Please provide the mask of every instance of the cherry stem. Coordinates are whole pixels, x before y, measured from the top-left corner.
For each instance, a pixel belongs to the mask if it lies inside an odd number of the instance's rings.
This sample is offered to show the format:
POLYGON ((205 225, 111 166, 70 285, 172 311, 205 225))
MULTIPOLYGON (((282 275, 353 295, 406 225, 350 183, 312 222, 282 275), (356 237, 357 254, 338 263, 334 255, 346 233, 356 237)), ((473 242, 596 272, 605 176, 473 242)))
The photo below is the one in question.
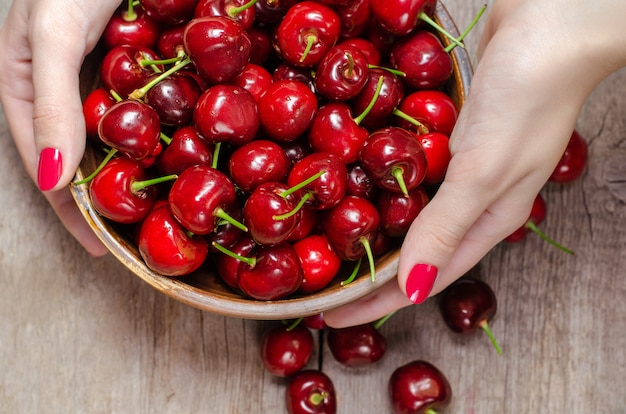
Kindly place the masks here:
POLYGON ((323 403, 324 400, 328 397, 328 393, 323 391, 321 392, 317 392, 313 393, 310 397, 310 401, 314 406, 318 406, 323 403))
POLYGON ((123 19, 127 22, 132 22, 136 20, 137 18, 137 13, 135 12, 134 5, 135 7, 134 2, 133 0, 129 0, 127 10, 125 14, 124 12, 123 19))
POLYGON ((502 350, 491 330, 486 319, 479 324, 479 325, 487 335, 499 355, 502 355, 502 350))
MULTIPOLYGON (((485 11, 487 7, 485 3, 481 8, 470 24, 465 30, 456 40, 461 41, 467 36, 477 23, 485 11)), ((457 45, 454 43, 450 43, 444 50, 448 53, 452 51, 457 45)))
POLYGON ((376 329, 378 329, 388 320, 396 313, 396 311, 392 311, 379 319, 373 323, 373 327, 376 329))
POLYGON ((237 220, 233 217, 228 214, 223 208, 219 207, 218 207, 213 211, 213 216, 226 221, 241 230, 245 232, 248 232, 248 228, 242 223, 237 220))
POLYGON ((349 78, 353 77, 354 75, 354 70, 355 64, 353 56, 350 53, 346 52, 345 55, 348 61, 348 66, 345 72, 345 76, 349 78))
POLYGON ((306 58, 311 50, 313 46, 317 41, 317 36, 313 34, 308 34, 306 37, 307 45, 304 51, 302 56, 299 61, 299 62, 303 63, 306 58))
POLYGON ((353 270, 349 277, 340 283, 341 286, 344 286, 352 282, 356 277, 360 269, 361 264, 362 262, 362 258, 359 258, 356 263, 356 265, 353 270))
POLYGON ((212 245, 215 249, 228 256, 232 258, 245 263, 252 267, 256 266, 256 258, 252 257, 246 257, 238 254, 222 246, 216 242, 212 240, 212 245))
POLYGON ((290 212, 279 215, 275 215, 271 218, 278 221, 286 219, 291 217, 299 212, 307 201, 313 196, 311 192, 307 192, 309 193, 305 193, 301 199, 295 207, 290 212))
POLYGON ((164 133, 162 131, 160 134, 160 139, 167 145, 169 145, 170 144, 172 139, 164 133))
POLYGON ((173 174, 164 176, 150 179, 146 180, 136 181, 132 182, 131 186, 131 190, 135 193, 137 193, 149 186, 159 184, 163 182, 171 181, 177 179, 179 175, 173 174))
POLYGON ((112 148, 107 154, 106 156, 98 166, 92 174, 74 183, 74 185, 79 185, 84 184, 92 180, 104 167, 113 157, 118 151, 116 149, 112 148))
POLYGON ((217 142, 215 145, 213 154, 211 167, 215 169, 217 169, 218 165, 218 160, 220 152, 221 146, 221 142, 217 142))
POLYGON ((283 191, 279 195, 284 198, 285 198, 299 190, 300 190, 306 186, 319 178, 326 173, 326 170, 321 170, 312 176, 301 182, 283 191))
POLYGON ((564 246, 560 244, 546 235, 543 231, 539 229, 535 223, 531 221, 529 221, 525 224, 525 228, 526 227, 535 233, 544 240, 550 244, 556 247, 560 250, 566 253, 571 255, 575 255, 575 252, 564 246))
POLYGON ((429 130, 425 125, 409 115, 397 108, 393 108, 395 109, 391 112, 395 115, 417 127, 417 132, 420 134, 428 134, 429 130))
POLYGON ((228 7, 226 11, 228 15, 232 18, 236 17, 237 15, 253 6, 257 3, 257 0, 252 0, 239 7, 228 7))
POLYGON ((428 24, 436 30, 452 41, 455 45, 465 49, 465 46, 451 34, 442 27, 425 13, 421 12, 418 19, 420 19, 428 24))
POLYGON ((296 318, 291 324, 290 323, 286 330, 288 331, 292 331, 294 329, 301 323, 304 318, 302 317, 298 317, 300 318, 296 318))
POLYGON ((174 64, 180 61, 181 57, 179 56, 178 56, 166 59, 156 59, 158 60, 145 59, 140 61, 140 65, 143 67, 147 66, 162 65, 174 64))
POLYGON ((429 408, 423 413, 426 414, 438 414, 434 409, 430 408, 429 408))
POLYGON ((123 99, 115 90, 111 89, 109 92, 116 102, 121 102, 123 99))
POLYGON ((371 111, 379 97, 382 88, 384 77, 380 76, 378 80, 377 86, 373 96, 367 106, 361 114, 355 118, 354 117, 354 122, 358 125, 360 124, 370 111, 371 111))
POLYGON ((153 79, 142 87, 135 90, 129 94, 129 99, 134 99, 139 100, 143 98, 148 91, 162 80, 166 78, 172 74, 183 68, 191 62, 191 61, 188 57, 182 60, 181 60, 169 69, 153 79))
POLYGON ((372 283, 375 282, 376 277, 375 272, 375 268, 374 257, 369 240, 364 236, 361 236, 360 239, 359 239, 365 249, 369 264, 370 270, 370 278, 372 283))
POLYGON ((401 167, 395 167, 391 170, 392 174, 396 180, 402 192, 405 197, 409 197, 408 190, 406 186, 406 185, 403 174, 404 174, 404 169, 401 167))
POLYGON ((397 76, 401 77, 405 77, 406 73, 402 71, 395 69, 378 65, 368 64, 368 68, 371 69, 378 69, 385 70, 397 76))

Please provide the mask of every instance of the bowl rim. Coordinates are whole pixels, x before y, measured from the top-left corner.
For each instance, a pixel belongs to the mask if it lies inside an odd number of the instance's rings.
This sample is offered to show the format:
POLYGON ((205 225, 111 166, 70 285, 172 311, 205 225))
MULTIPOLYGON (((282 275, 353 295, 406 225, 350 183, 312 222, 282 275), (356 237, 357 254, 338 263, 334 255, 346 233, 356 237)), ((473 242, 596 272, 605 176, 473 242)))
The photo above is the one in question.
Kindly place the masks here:
MULTIPOLYGON (((129 270, 158 291, 178 301, 201 310, 226 316, 246 319, 269 320, 291 319, 313 315, 341 306, 362 298, 374 292, 384 285, 395 280, 397 273, 399 257, 399 248, 377 259, 376 278, 372 280, 368 271, 345 286, 337 283, 318 292, 297 297, 271 301, 255 300, 241 296, 236 293, 228 294, 215 291, 209 291, 187 283, 181 278, 164 276, 154 272, 147 267, 135 246, 120 237, 113 237, 114 225, 97 213, 91 203, 88 184, 71 185, 70 191, 80 211, 90 227, 112 255, 129 270)), ((453 83, 459 108, 463 105, 470 83, 473 71, 468 52, 465 48, 456 47, 451 52, 454 71, 454 79, 453 83)), ((454 21, 441 1, 437 1, 433 19, 456 38, 460 35, 454 21)), ((82 161, 76 173, 76 181, 85 178, 81 168, 82 161)), ((445 47, 450 43, 449 39, 441 37, 445 47)))

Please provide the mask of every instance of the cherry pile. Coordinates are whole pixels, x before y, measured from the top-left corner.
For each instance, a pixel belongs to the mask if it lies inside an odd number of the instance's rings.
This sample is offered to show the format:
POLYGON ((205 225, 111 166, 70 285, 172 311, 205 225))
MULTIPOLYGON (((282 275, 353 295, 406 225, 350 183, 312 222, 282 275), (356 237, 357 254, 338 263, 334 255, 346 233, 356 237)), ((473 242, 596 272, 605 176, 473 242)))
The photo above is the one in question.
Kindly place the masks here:
POLYGON ((128 228, 143 260, 156 273, 173 277, 187 275, 209 262, 224 283, 244 296, 258 300, 273 300, 320 291, 347 268, 344 284, 351 282, 366 266, 375 280, 375 258, 398 246, 409 227, 443 179, 450 156, 447 143, 459 110, 448 89, 454 80, 451 52, 468 32, 455 39, 433 20, 436 0, 423 0, 410 5, 379 0, 181 0, 173 1, 133 0, 121 5, 107 25, 101 40, 100 83, 83 101, 87 133, 102 162, 81 183, 87 183, 94 208, 101 216, 128 228))

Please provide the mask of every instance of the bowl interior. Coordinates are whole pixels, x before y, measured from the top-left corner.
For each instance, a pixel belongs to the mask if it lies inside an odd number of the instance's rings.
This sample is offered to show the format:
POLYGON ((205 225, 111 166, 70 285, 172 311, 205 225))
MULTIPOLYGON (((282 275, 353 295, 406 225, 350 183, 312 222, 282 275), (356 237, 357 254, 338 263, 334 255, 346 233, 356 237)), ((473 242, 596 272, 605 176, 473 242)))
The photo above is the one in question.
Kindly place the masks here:
MULTIPOLYGON (((376 280, 372 281, 365 265, 357 278, 345 287, 340 282, 345 279, 351 271, 353 265, 342 270, 329 286, 317 293, 273 301, 259 301, 243 297, 225 285, 215 273, 209 259, 198 271, 183 277, 168 277, 155 273, 146 266, 132 240, 132 236, 128 230, 100 216, 94 209, 89 196, 88 184, 71 185, 71 190, 78 207, 90 226, 103 243, 118 260, 134 274, 159 291, 179 301, 199 309, 223 315, 242 318, 263 320, 296 318, 315 314, 354 301, 395 280, 398 263, 399 249, 395 249, 376 259, 376 280)), ((461 108, 471 79, 472 67, 466 49, 455 47, 451 53, 454 67, 454 76, 446 86, 446 90, 461 108)), ((84 96, 96 87, 98 82, 98 67, 101 55, 94 51, 86 60, 81 71, 81 91, 84 96)), ((76 174, 78 180, 88 176, 97 166, 104 156, 88 143, 85 154, 76 174)), ((438 1, 434 18, 442 27, 455 36, 460 36, 451 16, 442 4, 438 1)), ((441 38, 445 45, 450 44, 447 38, 441 38)))

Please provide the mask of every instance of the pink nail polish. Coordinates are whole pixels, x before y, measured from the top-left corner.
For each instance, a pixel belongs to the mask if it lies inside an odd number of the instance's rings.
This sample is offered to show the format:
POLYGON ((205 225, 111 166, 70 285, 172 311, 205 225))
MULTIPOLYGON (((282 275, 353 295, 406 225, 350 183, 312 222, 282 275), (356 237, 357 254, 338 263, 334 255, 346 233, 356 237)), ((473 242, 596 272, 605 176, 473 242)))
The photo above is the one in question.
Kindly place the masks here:
POLYGON ((406 284, 406 292, 409 299, 415 304, 420 304, 427 299, 432 289, 438 273, 438 268, 427 264, 419 263, 414 266, 410 272, 406 284))
POLYGON ((60 152, 58 149, 49 147, 42 150, 39 157, 38 172, 38 185, 41 191, 46 191, 52 189, 58 182, 62 173, 62 157, 60 152))

